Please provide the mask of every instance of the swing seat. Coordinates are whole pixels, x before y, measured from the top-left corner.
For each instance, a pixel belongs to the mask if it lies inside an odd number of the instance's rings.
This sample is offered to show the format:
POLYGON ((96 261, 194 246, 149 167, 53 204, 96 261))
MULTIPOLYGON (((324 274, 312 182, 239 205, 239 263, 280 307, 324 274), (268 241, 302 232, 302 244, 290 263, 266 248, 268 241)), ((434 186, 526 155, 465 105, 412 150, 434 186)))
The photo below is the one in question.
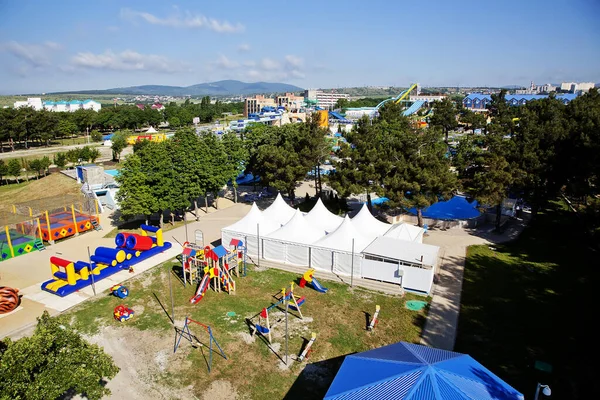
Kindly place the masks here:
POLYGON ((260 325, 256 325, 256 330, 260 333, 264 335, 269 333, 269 329, 266 327, 260 325))

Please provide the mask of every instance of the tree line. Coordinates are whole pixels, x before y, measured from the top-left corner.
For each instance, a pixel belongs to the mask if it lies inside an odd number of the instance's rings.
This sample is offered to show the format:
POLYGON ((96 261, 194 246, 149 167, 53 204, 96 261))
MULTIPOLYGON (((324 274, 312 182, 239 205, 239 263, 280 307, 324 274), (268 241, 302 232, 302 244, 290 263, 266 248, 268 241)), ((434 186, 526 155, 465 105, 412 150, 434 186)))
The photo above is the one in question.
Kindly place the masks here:
MULTIPOLYGON (((6 142, 14 152, 15 147, 28 148, 32 143, 38 146, 49 146, 52 141, 63 138, 67 138, 82 132, 106 131, 113 131, 123 129, 137 129, 147 126, 157 126, 164 122, 169 122, 170 126, 177 128, 183 126, 192 125, 194 117, 198 117, 201 123, 207 123, 221 117, 224 112, 241 113, 243 109, 243 103, 223 103, 217 100, 213 105, 208 96, 201 99, 201 103, 192 103, 189 99, 184 103, 180 105, 174 102, 165 105, 164 110, 151 109, 151 105, 147 105, 142 109, 134 105, 127 105, 105 106, 99 112, 81 109, 74 112, 53 112, 45 110, 37 111, 29 107, 0 109, 0 151, 4 151, 2 143, 6 142)), ((102 135, 95 132, 95 139, 100 141, 102 135)))
POLYGON ((234 132, 226 133, 220 138, 209 132, 196 133, 192 128, 180 128, 171 140, 160 142, 141 141, 134 146, 134 153, 126 158, 116 180, 121 185, 117 195, 123 220, 158 214, 162 225, 164 212, 169 211, 183 214, 192 207, 198 216, 198 199, 204 198, 204 206, 208 208, 208 196, 213 195, 218 202, 219 193, 229 182, 233 186, 235 202, 237 199, 237 177, 244 172, 261 176, 261 184, 269 186, 288 194, 293 202, 297 182, 304 179, 308 172, 324 161, 329 154, 329 148, 325 141, 325 131, 318 126, 317 120, 311 118, 307 123, 278 126, 253 125, 239 137, 234 132))

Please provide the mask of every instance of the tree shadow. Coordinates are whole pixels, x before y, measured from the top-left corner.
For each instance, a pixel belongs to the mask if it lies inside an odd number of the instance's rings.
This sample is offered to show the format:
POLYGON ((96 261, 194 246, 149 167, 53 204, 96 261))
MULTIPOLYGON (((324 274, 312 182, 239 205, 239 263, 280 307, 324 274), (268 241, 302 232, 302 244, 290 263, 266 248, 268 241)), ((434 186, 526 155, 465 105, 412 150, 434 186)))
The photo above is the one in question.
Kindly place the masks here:
POLYGON ((285 400, 323 399, 342 364, 345 356, 337 357, 313 363, 306 364, 304 368, 284 397, 285 400))
POLYGON ((370 321, 371 317, 371 314, 369 312, 363 311, 365 318, 365 330, 369 330, 370 321))

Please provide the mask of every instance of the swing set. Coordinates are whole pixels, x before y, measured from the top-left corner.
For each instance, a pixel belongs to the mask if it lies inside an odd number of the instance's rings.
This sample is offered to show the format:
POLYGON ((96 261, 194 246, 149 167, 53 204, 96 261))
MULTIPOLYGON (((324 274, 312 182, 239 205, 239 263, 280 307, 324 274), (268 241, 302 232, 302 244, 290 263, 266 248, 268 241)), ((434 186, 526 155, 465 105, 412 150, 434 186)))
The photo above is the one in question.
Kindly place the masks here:
POLYGON ((273 304, 268 307, 262 309, 258 315, 250 319, 251 323, 253 318, 258 317, 258 321, 253 324, 252 337, 257 333, 260 334, 268 340, 269 344, 272 344, 272 338, 271 333, 272 327, 269 318, 269 311, 283 303, 287 302, 286 307, 286 313, 288 308, 297 311, 300 319, 303 319, 302 313, 300 309, 306 300, 304 296, 300 297, 293 294, 294 284, 292 281, 288 287, 289 288, 282 288, 281 292, 281 296, 276 303, 273 304))
POLYGON ((204 330, 208 333, 209 337, 209 351, 208 372, 211 373, 212 361, 213 347, 213 341, 220 354, 224 359, 229 360, 221 348, 213 334, 211 327, 194 320, 188 317, 186 317, 184 325, 181 330, 177 329, 178 337, 175 344, 174 349, 174 353, 176 352, 182 338, 184 338, 191 343, 194 348, 196 345, 205 346, 195 335, 191 333, 189 326, 190 323, 194 323, 204 328, 204 330))

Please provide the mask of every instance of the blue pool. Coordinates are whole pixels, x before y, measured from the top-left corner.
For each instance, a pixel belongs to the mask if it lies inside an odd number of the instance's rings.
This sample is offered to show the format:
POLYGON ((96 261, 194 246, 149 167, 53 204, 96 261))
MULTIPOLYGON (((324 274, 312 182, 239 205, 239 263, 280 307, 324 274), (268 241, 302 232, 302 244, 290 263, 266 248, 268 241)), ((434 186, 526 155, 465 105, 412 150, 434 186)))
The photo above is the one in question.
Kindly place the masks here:
POLYGON ((115 169, 109 169, 104 171, 105 173, 114 177, 115 177, 119 174, 119 170, 115 169))

